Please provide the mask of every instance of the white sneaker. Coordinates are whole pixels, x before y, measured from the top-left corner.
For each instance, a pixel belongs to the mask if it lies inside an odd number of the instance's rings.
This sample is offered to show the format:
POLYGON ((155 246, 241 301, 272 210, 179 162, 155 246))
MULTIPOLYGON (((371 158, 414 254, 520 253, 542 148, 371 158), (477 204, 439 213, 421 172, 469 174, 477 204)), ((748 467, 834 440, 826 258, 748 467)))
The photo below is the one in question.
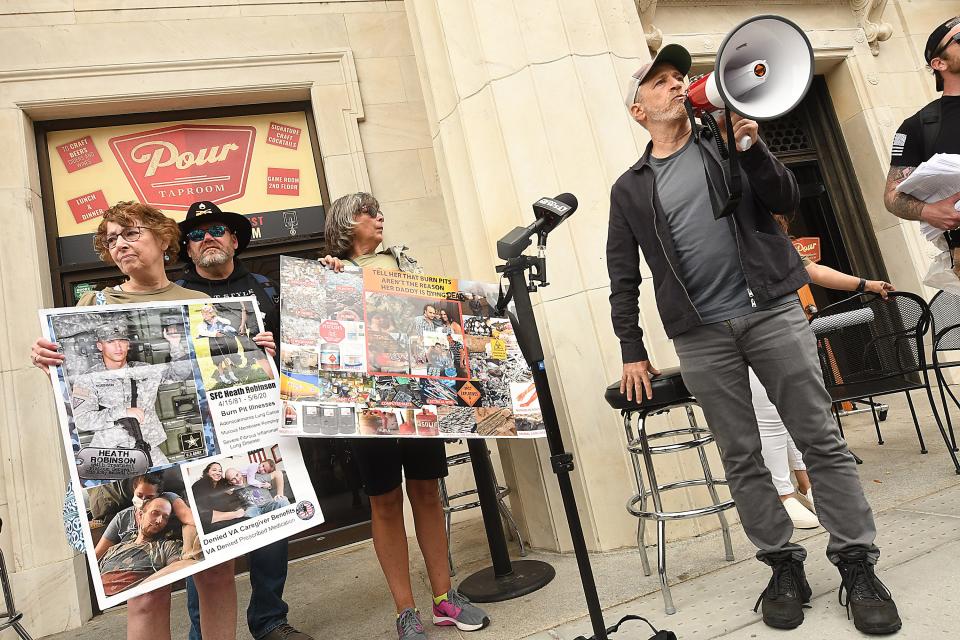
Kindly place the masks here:
POLYGON ((802 529, 813 529, 820 526, 818 518, 806 508, 801 503, 797 498, 790 496, 787 500, 783 501, 783 505, 791 519, 795 528, 802 529))

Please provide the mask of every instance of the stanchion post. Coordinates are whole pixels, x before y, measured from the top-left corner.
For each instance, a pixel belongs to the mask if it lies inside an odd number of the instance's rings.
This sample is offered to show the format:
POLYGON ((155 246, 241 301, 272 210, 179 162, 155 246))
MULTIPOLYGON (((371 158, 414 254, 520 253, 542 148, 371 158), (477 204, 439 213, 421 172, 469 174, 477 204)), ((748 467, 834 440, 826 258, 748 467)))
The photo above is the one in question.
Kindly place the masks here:
POLYGON ((551 582, 556 575, 555 570, 550 564, 542 561, 525 559, 511 562, 499 512, 496 481, 493 473, 486 442, 481 439, 469 439, 468 444, 477 490, 492 562, 492 566, 483 569, 469 576, 458 585, 457 590, 474 602, 498 602, 523 596, 539 589, 551 582))
POLYGON ((495 475, 492 473, 489 450, 484 440, 480 439, 470 439, 468 445, 477 491, 477 495, 484 523, 495 576, 499 578, 512 574, 513 572, 499 511, 497 491, 495 475))

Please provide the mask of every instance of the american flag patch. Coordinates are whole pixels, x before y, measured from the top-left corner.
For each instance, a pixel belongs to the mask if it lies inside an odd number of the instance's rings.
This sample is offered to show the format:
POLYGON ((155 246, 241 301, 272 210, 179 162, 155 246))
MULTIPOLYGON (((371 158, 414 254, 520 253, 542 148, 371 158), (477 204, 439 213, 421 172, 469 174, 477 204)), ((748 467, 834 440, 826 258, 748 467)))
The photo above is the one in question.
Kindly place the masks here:
POLYGON ((891 155, 896 156, 902 156, 903 154, 905 143, 907 138, 906 134, 902 133, 895 133, 892 146, 891 155))
POLYGON ((267 456, 263 448, 258 450, 248 452, 248 459, 252 462, 262 462, 267 460, 267 456))

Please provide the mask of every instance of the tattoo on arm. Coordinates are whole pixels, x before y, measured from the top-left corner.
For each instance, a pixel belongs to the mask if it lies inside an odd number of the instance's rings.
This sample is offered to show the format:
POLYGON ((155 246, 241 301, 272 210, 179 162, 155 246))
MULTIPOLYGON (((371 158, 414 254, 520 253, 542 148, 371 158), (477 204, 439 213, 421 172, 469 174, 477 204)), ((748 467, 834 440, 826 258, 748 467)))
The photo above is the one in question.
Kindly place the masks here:
POLYGON ((910 195, 896 191, 896 187, 914 171, 915 167, 907 167, 891 166, 888 175, 884 200, 887 210, 905 220, 919 220, 925 203, 910 195))

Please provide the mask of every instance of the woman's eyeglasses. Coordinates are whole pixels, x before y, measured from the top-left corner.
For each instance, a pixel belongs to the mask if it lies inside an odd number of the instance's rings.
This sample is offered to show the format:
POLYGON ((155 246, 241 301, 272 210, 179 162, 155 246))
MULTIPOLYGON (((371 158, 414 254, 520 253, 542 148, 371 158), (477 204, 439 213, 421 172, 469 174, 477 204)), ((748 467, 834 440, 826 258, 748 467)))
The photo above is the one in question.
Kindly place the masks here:
POLYGON ((202 242, 207 234, 214 238, 219 238, 224 236, 227 230, 226 225, 214 225, 204 229, 191 229, 186 235, 189 240, 193 242, 202 242))
POLYGON ((152 227, 138 226, 123 229, 119 234, 110 234, 106 236, 104 241, 108 250, 113 250, 117 244, 118 238, 123 238, 125 242, 129 244, 137 242, 141 237, 143 229, 152 229, 152 227))

